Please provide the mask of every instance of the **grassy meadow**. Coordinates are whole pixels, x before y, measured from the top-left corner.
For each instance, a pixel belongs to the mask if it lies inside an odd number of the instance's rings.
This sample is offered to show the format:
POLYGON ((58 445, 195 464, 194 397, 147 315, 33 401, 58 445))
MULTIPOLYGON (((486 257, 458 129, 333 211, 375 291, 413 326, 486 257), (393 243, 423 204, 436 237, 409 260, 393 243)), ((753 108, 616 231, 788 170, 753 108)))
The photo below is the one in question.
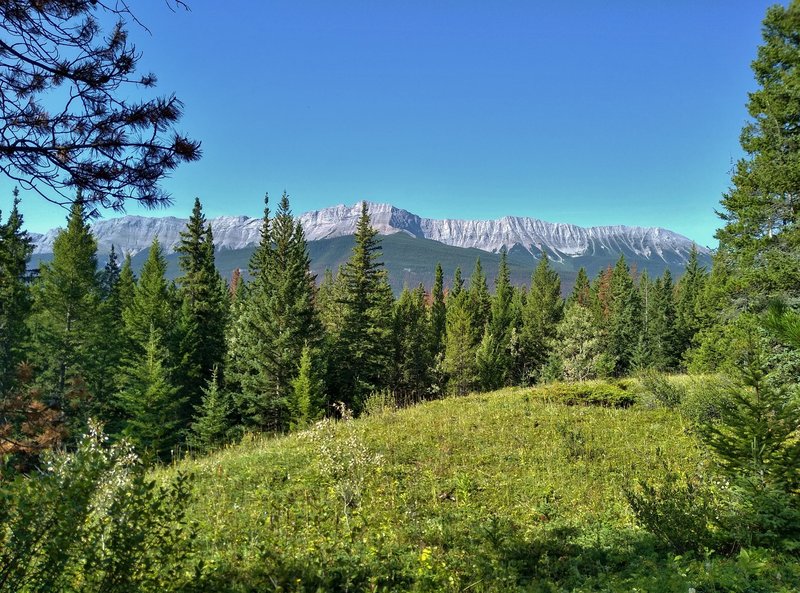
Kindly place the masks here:
MULTIPOLYGON (((371 402, 371 413, 358 420, 325 421, 305 431, 280 438, 254 438, 211 455, 162 471, 166 477, 178 470, 194 474, 195 493, 188 514, 198 527, 197 547, 205 563, 203 587, 219 591, 788 591, 800 589, 800 569, 780 557, 751 551, 721 557, 713 552, 676 556, 636 524, 624 492, 643 480, 658 482, 669 469, 692 474, 707 463, 687 414, 661 407, 640 394, 634 406, 566 405, 563 384, 533 389, 518 388, 428 402, 398 411, 379 398, 371 402)), ((586 393, 621 387, 597 382, 583 386, 586 393)), ((680 378, 674 380, 691 394, 695 379, 680 378)), ((635 393, 638 384, 629 380, 621 390, 635 393)))

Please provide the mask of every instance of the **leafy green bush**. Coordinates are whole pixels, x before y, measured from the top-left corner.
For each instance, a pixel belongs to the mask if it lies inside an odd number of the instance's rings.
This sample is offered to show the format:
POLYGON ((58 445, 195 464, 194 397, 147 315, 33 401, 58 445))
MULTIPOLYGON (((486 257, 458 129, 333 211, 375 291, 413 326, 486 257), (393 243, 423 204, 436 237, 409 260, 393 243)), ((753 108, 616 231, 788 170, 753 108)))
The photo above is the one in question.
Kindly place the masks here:
POLYGON ((618 381, 613 383, 600 381, 586 381, 588 382, 566 383, 556 382, 535 388, 532 393, 534 397, 567 405, 589 405, 624 408, 633 405, 636 401, 636 396, 631 387, 632 383, 625 381, 618 381))
POLYGON ((673 409, 677 407, 686 396, 686 387, 675 381, 671 381, 669 376, 653 369, 647 369, 639 374, 642 396, 662 407, 673 409))
POLYGON ((75 453, 52 453, 44 457, 44 470, 39 475, 21 476, 0 486, 0 587, 5 592, 88 591, 129 592, 182 590, 187 584, 187 571, 191 568, 191 545, 193 529, 186 520, 184 511, 189 497, 189 484, 186 475, 178 474, 171 483, 160 487, 146 477, 145 469, 130 448, 124 443, 106 447, 105 437, 97 427, 90 426, 90 431, 80 442, 75 453))

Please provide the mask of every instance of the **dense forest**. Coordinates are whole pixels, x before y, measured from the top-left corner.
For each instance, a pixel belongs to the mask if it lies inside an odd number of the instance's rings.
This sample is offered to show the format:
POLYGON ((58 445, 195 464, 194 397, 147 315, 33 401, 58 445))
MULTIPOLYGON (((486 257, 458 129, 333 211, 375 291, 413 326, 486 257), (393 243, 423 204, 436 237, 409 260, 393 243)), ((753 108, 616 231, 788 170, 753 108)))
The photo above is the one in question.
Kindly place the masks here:
MULTIPOLYGON (((32 250, 17 191, 0 225, 0 591, 261 590, 372 590, 574 590, 590 577, 597 591, 634 581, 603 581, 632 557, 645 558, 632 579, 694 571, 707 590, 791 590, 800 583, 796 560, 800 544, 800 314, 799 145, 800 3, 769 9, 754 69, 759 88, 748 97, 751 120, 740 136, 745 155, 734 167, 730 188, 721 201, 719 245, 707 270, 693 252, 682 275, 652 278, 629 267, 624 258, 592 279, 582 270, 567 298, 546 256, 541 258, 528 286, 512 286, 504 252, 496 278, 487 278, 478 259, 473 270, 454 270, 454 282, 445 289, 441 265, 432 286, 409 286, 395 299, 381 262, 380 240, 364 204, 350 260, 318 280, 311 272, 307 242, 284 192, 273 213, 266 197, 260 240, 246 271, 223 279, 215 265, 214 238, 198 198, 180 241, 180 277, 167 281, 164 252, 156 239, 137 278, 128 255, 114 252, 100 262, 91 224, 97 203, 117 178, 104 169, 93 172, 102 181, 72 195, 66 225, 55 240, 52 259, 34 273, 28 268, 32 250), (442 485, 430 477, 454 461, 451 450, 472 437, 488 449, 534 437, 565 445, 559 461, 536 474, 542 482, 554 471, 577 492, 596 467, 618 488, 617 509, 592 509, 600 518, 582 533, 579 520, 555 522, 563 499, 552 482, 526 516, 508 499, 536 490, 536 483, 505 489, 487 506, 469 506, 503 480, 485 468, 442 485), (214 490, 227 470, 220 456, 265 442, 275 465, 240 470, 241 484, 256 474, 270 479, 257 504, 230 506, 220 524, 240 531, 205 526, 204 552, 220 564, 196 558, 197 528, 209 499, 231 497, 242 484, 214 490), (418 425, 427 450, 389 463, 367 446, 369 426, 401 450, 392 422, 411 434, 418 425), (182 467, 205 467, 204 497, 191 515, 192 482, 182 467), (681 381, 697 381, 703 405, 683 409, 681 381), (454 436, 446 425, 461 421, 456 409, 433 406, 459 401, 470 424, 454 436), (611 430, 618 440, 593 448, 592 422, 611 430), (316 475, 303 460, 309 450, 326 460, 316 475), (255 520, 241 526, 236 513, 253 507, 255 520), (380 417, 384 409, 410 408, 407 416, 380 417), (487 426, 511 436, 508 442, 482 433, 487 426), (419 471, 433 451, 440 455, 427 473, 419 471), (672 448, 649 450, 651 435, 672 448), (501 390, 492 400, 468 394, 501 390), (244 566, 252 581, 235 583, 244 566), (716 557, 724 558, 720 575, 712 571, 716 557), (448 528, 468 524, 467 535, 448 528), (369 482, 385 470, 385 483, 369 482), (645 450, 652 458, 629 459, 645 450)), ((503 448, 489 457, 510 476, 524 464, 503 448)), ((186 161, 199 157, 197 145, 171 147, 186 161)), ((684 575, 662 589, 686 591, 684 575)), ((155 199, 152 187, 142 186, 142 200, 155 199)), ((161 104, 161 117, 178 116, 161 104)))
POLYGON ((6 408, 6 450, 24 466, 28 455, 61 442, 74 442, 91 418, 103 424, 110 437, 126 436, 141 452, 166 460, 183 449, 209 450, 236 439, 248 431, 286 432, 333 413, 338 401, 358 415, 370 395, 390 391, 399 402, 411 403, 437 397, 557 380, 578 381, 602 377, 619 377, 642 371, 715 370, 725 359, 712 348, 718 345, 714 296, 720 289, 693 252, 684 275, 676 283, 668 272, 656 279, 630 271, 623 258, 592 280, 581 270, 572 295, 563 300, 558 276, 543 256, 527 288, 512 286, 503 253, 498 277, 487 280, 478 258, 466 282, 457 268, 453 286, 445 290, 440 266, 433 287, 407 287, 395 300, 380 262, 380 242, 364 205, 351 258, 340 270, 327 272, 318 288, 310 270, 306 241, 284 193, 273 216, 266 208, 259 245, 250 262, 248 283, 238 274, 224 280, 215 269, 213 238, 198 199, 179 246, 181 275, 174 283, 166 280, 163 250, 155 240, 138 278, 134 276, 129 258, 112 251, 107 261, 100 263, 87 214, 80 197, 74 202, 66 225, 55 242, 53 259, 33 279, 26 276, 30 247, 17 202, 3 225, 6 269, 14 271, 3 293, 6 337, 3 348, 2 385, 18 409, 6 408))

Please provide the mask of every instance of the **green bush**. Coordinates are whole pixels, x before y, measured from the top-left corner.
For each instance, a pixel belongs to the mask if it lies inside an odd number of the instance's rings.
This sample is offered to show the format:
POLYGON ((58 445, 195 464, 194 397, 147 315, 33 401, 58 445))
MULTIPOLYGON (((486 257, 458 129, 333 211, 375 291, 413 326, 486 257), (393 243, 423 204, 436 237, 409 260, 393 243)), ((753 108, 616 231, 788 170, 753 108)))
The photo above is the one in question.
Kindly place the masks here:
POLYGON ((600 381, 586 381, 588 382, 564 383, 558 382, 540 386, 534 389, 532 393, 537 398, 567 405, 588 405, 623 408, 633 405, 636 401, 636 396, 632 388, 632 383, 628 381, 619 381, 612 383, 600 381))
POLYGON ((639 374, 640 387, 643 398, 653 402, 659 406, 671 409, 676 408, 686 397, 686 388, 683 384, 670 380, 670 376, 652 369, 647 369, 639 374))
POLYGON ((130 592, 183 590, 188 584, 188 576, 200 566, 191 567, 191 545, 193 530, 184 517, 189 494, 187 475, 179 474, 167 485, 159 486, 147 478, 145 469, 125 443, 107 447, 102 431, 90 426, 90 432, 82 439, 74 453, 52 453, 44 457, 44 469, 40 474, 20 477, 0 485, 0 581, 0 590, 8 592, 85 591, 130 592))

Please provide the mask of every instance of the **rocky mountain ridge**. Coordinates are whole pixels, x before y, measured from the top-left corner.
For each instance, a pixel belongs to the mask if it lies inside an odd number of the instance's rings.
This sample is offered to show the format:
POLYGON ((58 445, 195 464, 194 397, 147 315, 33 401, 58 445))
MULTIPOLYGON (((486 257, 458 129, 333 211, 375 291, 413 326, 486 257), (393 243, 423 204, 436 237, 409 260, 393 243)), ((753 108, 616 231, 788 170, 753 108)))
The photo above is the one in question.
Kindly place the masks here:
MULTIPOLYGON (((455 247, 474 248, 495 253, 502 249, 522 249, 536 256, 544 252, 559 262, 577 257, 608 256, 615 254, 628 254, 647 260, 660 260, 672 264, 686 262, 693 243, 690 239, 666 229, 617 225, 613 226, 582 227, 570 224, 548 222, 528 217, 508 216, 493 220, 428 219, 389 204, 368 202, 372 224, 381 234, 404 233, 413 237, 429 239, 455 247)), ((185 227, 186 219, 170 217, 127 216, 95 221, 92 226, 101 252, 108 252, 113 244, 119 252, 129 252, 134 255, 148 249, 154 237, 158 238, 167 253, 173 252, 180 240, 180 233, 185 227)), ((354 234, 361 207, 361 201, 352 206, 340 205, 301 214, 300 220, 309 241, 335 238, 354 234)), ((242 249, 258 244, 262 219, 243 216, 224 216, 210 219, 217 249, 242 249)), ((58 228, 41 235, 33 235, 36 254, 50 253, 58 228)), ((698 246, 698 251, 706 256, 710 253, 707 248, 698 246)))

